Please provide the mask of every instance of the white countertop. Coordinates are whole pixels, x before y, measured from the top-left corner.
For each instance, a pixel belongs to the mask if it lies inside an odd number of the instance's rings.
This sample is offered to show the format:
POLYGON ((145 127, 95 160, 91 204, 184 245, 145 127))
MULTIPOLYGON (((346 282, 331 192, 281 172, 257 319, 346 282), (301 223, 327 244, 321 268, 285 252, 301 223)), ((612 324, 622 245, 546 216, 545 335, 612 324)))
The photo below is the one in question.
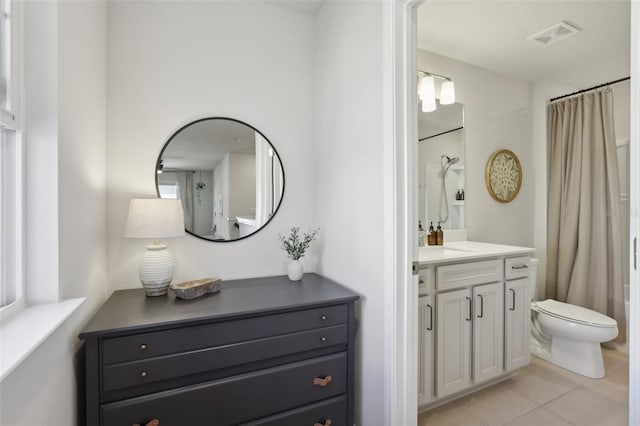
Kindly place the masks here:
POLYGON ((504 245, 471 241, 458 241, 454 242, 446 243, 442 246, 433 246, 419 247, 419 266, 448 262, 463 261, 501 256, 508 256, 533 254, 535 249, 527 247, 504 245))

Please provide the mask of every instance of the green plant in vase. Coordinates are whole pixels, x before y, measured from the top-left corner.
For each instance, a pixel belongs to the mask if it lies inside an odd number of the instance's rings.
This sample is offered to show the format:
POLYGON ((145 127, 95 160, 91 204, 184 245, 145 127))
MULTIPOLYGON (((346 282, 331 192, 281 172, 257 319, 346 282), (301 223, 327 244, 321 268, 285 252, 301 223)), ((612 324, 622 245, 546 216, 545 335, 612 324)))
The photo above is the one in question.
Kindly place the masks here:
POLYGON ((319 227, 308 233, 300 234, 300 227, 292 227, 289 235, 285 237, 281 234, 279 235, 279 239, 282 248, 292 260, 288 267, 288 275, 291 281, 298 281, 302 278, 303 272, 303 268, 299 258, 303 258, 307 250, 310 246, 311 242, 317 238, 319 231, 319 227))

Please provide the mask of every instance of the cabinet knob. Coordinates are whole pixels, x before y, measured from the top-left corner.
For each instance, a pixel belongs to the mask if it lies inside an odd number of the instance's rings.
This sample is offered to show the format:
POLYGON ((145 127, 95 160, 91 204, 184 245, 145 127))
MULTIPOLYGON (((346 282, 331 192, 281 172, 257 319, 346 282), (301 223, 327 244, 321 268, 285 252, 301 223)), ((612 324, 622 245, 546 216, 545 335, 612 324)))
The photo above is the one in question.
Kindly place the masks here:
POLYGON ((147 371, 143 371, 145 370, 141 371, 140 376, 142 378, 146 378, 148 374, 147 371))
POLYGON ((323 315, 319 318, 323 321, 325 321, 327 318, 327 316, 325 315, 323 315))
POLYGON ((327 338, 323 336, 319 339, 323 342, 326 342, 327 340, 327 338))
POLYGON ((331 426, 333 424, 331 419, 327 419, 324 423, 315 423, 314 426, 331 426))
POLYGON ((331 375, 328 375, 323 378, 319 377, 314 378, 313 383, 314 385, 323 387, 326 386, 333 380, 331 375))
POLYGON ((143 343, 143 344, 140 345, 140 351, 145 351, 147 349, 147 345, 143 343))

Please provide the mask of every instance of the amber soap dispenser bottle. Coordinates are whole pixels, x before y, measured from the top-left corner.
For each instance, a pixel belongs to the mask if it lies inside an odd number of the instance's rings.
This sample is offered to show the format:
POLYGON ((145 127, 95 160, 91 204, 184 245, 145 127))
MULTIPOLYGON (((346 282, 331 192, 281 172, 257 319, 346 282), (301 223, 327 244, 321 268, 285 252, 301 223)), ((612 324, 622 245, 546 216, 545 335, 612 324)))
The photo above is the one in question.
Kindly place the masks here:
POLYGON ((433 222, 431 222, 428 230, 427 237, 427 244, 430 246, 436 245, 436 231, 435 231, 433 226, 433 222))
POLYGON ((436 245, 443 245, 443 231, 441 227, 440 223, 439 221, 437 226, 436 233, 436 245))

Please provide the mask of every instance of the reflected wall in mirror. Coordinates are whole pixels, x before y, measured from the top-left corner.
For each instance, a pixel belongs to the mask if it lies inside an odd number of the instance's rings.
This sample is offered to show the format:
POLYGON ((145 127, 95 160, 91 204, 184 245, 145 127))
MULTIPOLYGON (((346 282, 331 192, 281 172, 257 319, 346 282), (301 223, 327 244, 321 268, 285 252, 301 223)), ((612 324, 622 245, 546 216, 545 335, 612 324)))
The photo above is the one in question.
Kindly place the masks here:
POLYGON ((436 111, 426 113, 419 110, 418 125, 419 143, 419 176, 418 217, 426 231, 431 222, 436 226, 439 221, 443 229, 464 229, 464 200, 458 199, 462 196, 465 186, 464 161, 464 105, 457 103, 441 106, 438 102, 436 111))
POLYGON ((280 158, 271 142, 259 131, 247 123, 229 118, 213 117, 198 120, 185 125, 172 135, 163 147, 156 164, 156 185, 159 198, 179 198, 183 204, 185 230, 196 237, 217 242, 233 241, 248 237, 263 228, 276 213, 282 200, 284 189, 284 173, 280 158))

